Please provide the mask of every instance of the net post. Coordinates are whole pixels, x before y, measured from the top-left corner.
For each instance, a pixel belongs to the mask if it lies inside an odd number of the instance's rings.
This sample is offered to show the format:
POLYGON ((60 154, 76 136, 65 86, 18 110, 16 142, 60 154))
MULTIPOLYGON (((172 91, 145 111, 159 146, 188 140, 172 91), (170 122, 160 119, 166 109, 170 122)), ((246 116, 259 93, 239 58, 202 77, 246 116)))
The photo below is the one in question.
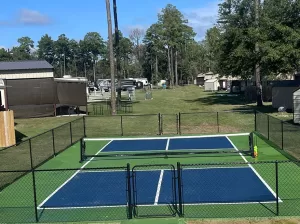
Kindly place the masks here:
POLYGON ((281 143, 282 142, 281 148, 283 151, 284 147, 284 124, 282 120, 281 122, 281 141, 282 139, 281 143))
POLYGON ((181 166, 180 162, 177 162, 177 169, 178 185, 178 195, 179 211, 179 217, 183 217, 184 216, 183 211, 183 206, 182 191, 182 185, 181 170, 181 166))
POLYGON ((51 130, 52 134, 52 141, 53 153, 53 157, 57 156, 56 155, 55 144, 55 140, 54 129, 51 130))
POLYGON ((132 219, 132 197, 131 192, 132 194, 131 185, 131 176, 130 165, 131 164, 127 163, 127 171, 126 169, 127 175, 127 180, 128 200, 127 198, 128 202, 128 219, 132 219))
POLYGON ((35 215, 35 221, 38 222, 39 222, 38 212, 37 207, 37 200, 36 187, 35 174, 35 170, 33 169, 31 170, 32 176, 33 192, 34 205, 35 215))
POLYGON ((181 132, 181 114, 179 111, 178 118, 178 123, 179 135, 183 134, 181 132))
POLYGON ((276 176, 275 174, 276 178, 276 215, 279 216, 279 194, 278 196, 279 192, 278 189, 279 185, 278 187, 279 183, 277 182, 279 182, 278 177, 278 161, 275 161, 275 172, 276 176))
POLYGON ((257 112, 258 111, 254 110, 254 130, 257 131, 257 112))
POLYGON ((268 134, 268 141, 269 139, 270 132, 269 134, 270 131, 270 128, 269 115, 267 115, 267 122, 268 126, 267 130, 268 134))
POLYGON ((84 115, 83 118, 83 125, 84 133, 84 137, 86 137, 86 119, 84 115))
POLYGON ((218 133, 220 133, 219 120, 219 112, 215 112, 217 113, 217 125, 218 133))
POLYGON ((120 120, 121 132, 121 136, 125 135, 124 134, 123 127, 123 117, 124 116, 120 115, 120 120))
POLYGON ((83 138, 81 138, 80 141, 80 161, 78 162, 82 163, 85 159, 85 143, 83 138))
POLYGON ((255 157, 254 150, 254 135, 252 131, 249 136, 249 149, 252 156, 253 157, 255 157))
POLYGON ((71 146, 73 144, 72 133, 72 122, 68 123, 71 125, 69 125, 70 129, 70 136, 71 146))

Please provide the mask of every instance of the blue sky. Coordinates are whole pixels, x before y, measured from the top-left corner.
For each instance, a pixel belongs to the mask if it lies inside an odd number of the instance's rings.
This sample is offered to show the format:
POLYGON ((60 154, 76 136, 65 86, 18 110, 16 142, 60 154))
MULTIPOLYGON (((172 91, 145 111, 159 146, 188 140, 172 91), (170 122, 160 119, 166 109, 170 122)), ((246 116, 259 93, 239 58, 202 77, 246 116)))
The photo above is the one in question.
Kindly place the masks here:
MULTIPOLYGON (((24 36, 29 36, 37 43, 41 36, 48 33, 55 41, 60 34, 65 34, 71 39, 79 40, 88 32, 99 32, 104 39, 107 39, 106 9, 105 0, 88 0, 84 1, 74 0, 54 0, 50 1, 32 0, 21 1, 19 0, 10 0, 1 5, 0 22, 0 47, 10 48, 17 45, 17 38, 24 36)), ((183 14, 197 33, 197 38, 202 39, 207 29, 213 26, 216 20, 218 9, 218 4, 222 0, 117 0, 118 11, 119 29, 127 36, 131 29, 137 27, 147 29, 151 24, 157 22, 157 13, 169 3, 175 5, 183 14)))

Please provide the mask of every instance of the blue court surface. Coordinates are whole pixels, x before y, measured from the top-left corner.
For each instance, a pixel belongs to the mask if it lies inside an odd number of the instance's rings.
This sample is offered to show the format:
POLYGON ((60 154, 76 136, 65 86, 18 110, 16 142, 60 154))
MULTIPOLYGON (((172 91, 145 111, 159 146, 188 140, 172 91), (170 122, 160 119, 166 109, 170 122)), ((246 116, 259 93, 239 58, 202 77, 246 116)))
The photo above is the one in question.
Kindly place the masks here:
MULTIPOLYGON (((268 185, 248 166, 247 167, 194 169, 183 169, 182 173, 183 193, 183 199, 185 204, 216 204, 239 203, 275 203, 275 198, 274 193, 268 185)), ((126 179, 126 171, 111 171, 109 172, 79 172, 72 178, 67 181, 50 195, 39 205, 38 209, 61 209, 84 208, 118 206, 126 206, 127 202, 126 179)), ((169 170, 150 170, 145 171, 134 171, 135 178, 134 185, 135 194, 133 194, 137 205, 162 205, 174 203, 172 178, 173 173, 169 170)))
POLYGON ((102 149, 101 152, 127 152, 144 151, 167 150, 214 150, 225 149, 231 150, 235 148, 231 143, 226 136, 216 136, 214 137, 193 137, 187 138, 151 139, 141 139, 113 140, 102 149))

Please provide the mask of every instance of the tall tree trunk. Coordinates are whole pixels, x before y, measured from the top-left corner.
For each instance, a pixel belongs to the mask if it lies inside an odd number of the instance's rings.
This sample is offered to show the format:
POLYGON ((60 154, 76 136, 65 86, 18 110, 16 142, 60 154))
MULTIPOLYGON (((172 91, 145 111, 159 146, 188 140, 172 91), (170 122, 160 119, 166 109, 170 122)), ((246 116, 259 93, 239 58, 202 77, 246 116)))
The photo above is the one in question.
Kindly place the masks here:
POLYGON ((170 48, 168 45, 168 65, 169 79, 169 83, 170 81, 169 85, 172 85, 172 76, 171 67, 170 52, 170 48))
POLYGON ((155 64, 156 62, 155 69, 155 80, 157 85, 158 81, 158 57, 156 54, 156 60, 155 64))
POLYGON ((106 7, 107 17, 108 31, 109 43, 110 59, 110 63, 111 81, 111 103, 112 115, 116 115, 116 105, 115 88, 115 77, 114 72, 115 74, 114 65, 114 56, 113 47, 112 28, 111 14, 110 7, 110 0, 106 0, 106 7))
POLYGON ((172 80, 171 78, 172 82, 172 88, 174 85, 174 57, 173 48, 171 47, 170 57, 171 63, 171 74, 172 80))
POLYGON ((178 52, 176 48, 175 50, 175 83, 177 87, 178 85, 178 52))
MULTIPOLYGON (((263 106, 262 93, 262 88, 260 76, 260 63, 259 58, 257 58, 257 62, 255 66, 255 78, 256 82, 257 98, 257 106, 263 106)), ((255 0, 255 19, 257 32, 259 32, 259 21, 260 3, 261 3, 260 0, 255 0)), ((255 51, 257 56, 258 56, 260 51, 259 44, 260 43, 256 42, 255 47, 255 51)))
POLYGON ((116 62, 117 66, 116 67, 116 71, 118 82, 118 89, 117 94, 118 92, 118 98, 117 96, 119 103, 121 100, 121 78, 120 71, 121 73, 120 58, 120 54, 119 37, 118 22, 117 9, 117 5, 116 0, 113 0, 113 10, 114 14, 115 32, 115 36, 116 54, 116 62))

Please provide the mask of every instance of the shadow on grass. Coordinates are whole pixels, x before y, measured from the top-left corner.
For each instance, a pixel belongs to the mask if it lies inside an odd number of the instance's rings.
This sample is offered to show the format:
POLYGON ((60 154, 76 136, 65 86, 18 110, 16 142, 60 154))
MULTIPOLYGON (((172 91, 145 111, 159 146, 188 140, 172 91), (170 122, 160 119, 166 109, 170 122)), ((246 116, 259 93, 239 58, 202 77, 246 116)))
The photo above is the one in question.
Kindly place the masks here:
POLYGON ((192 103, 199 103, 203 105, 219 105, 217 104, 226 105, 232 105, 239 106, 232 109, 233 110, 256 110, 265 113, 278 113, 277 109, 273 108, 272 105, 268 104, 261 107, 256 106, 253 102, 249 102, 245 100, 245 98, 243 94, 239 94, 221 93, 213 93, 207 96, 207 97, 189 100, 184 100, 185 102, 192 103), (254 104, 249 104, 249 103, 253 103, 254 104))
MULTIPOLYGON (((15 130, 15 133, 16 143, 18 143, 26 139, 28 136, 22 133, 17 130, 15 130)), ((14 125, 15 127, 19 124, 15 122, 14 125)))
POLYGON ((189 100, 184 100, 185 102, 192 103, 196 103, 198 102, 202 104, 209 105, 219 104, 230 105, 245 105, 245 102, 244 97, 242 94, 238 94, 220 93, 213 93, 207 96, 207 97, 189 100))

